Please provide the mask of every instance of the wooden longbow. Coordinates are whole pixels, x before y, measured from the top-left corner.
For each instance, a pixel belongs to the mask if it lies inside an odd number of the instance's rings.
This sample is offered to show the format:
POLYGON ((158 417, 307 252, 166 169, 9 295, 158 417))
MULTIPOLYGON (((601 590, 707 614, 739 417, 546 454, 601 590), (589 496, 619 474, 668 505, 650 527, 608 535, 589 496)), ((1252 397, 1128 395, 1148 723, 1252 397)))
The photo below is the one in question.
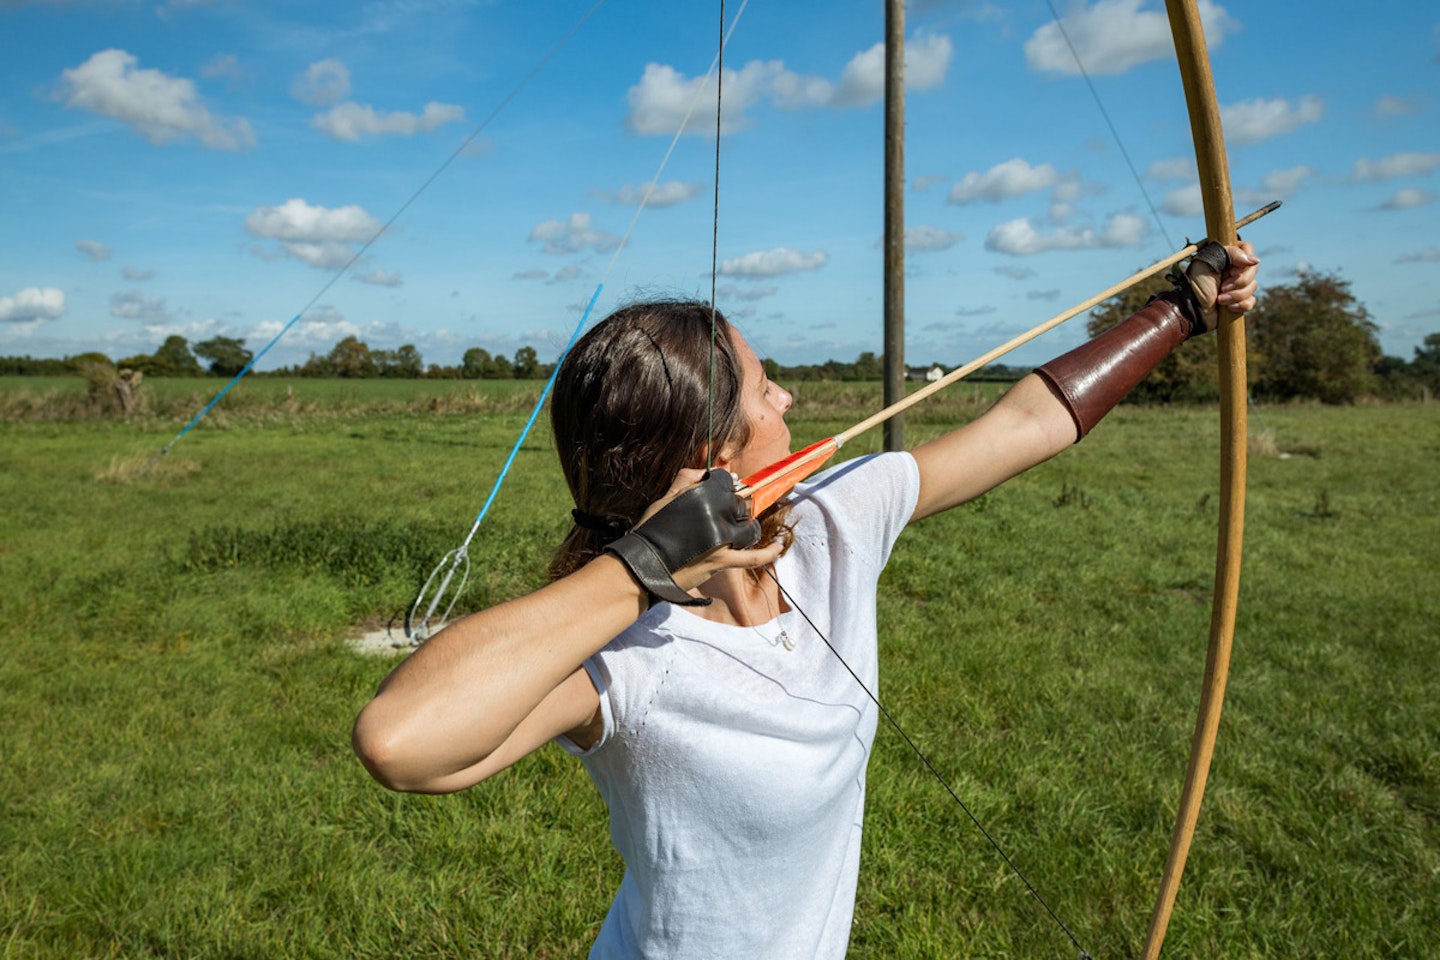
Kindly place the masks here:
MULTIPOLYGON (((1220 515, 1207 661, 1188 764, 1165 868, 1143 951, 1143 960, 1157 960, 1162 945, 1195 829, 1214 750, 1230 662, 1238 600, 1243 537, 1247 442, 1246 334, 1243 317, 1221 307, 1218 332, 1219 372, 1221 398, 1220 515)), ((1166 4, 1191 123, 1208 238, 1230 246, 1238 240, 1222 127, 1204 33, 1195 0, 1167 0, 1166 4)), ((740 493, 752 499, 756 515, 831 457, 844 440, 921 398, 919 394, 884 410, 841 435, 817 443, 742 480, 740 493)), ((1056 317, 933 385, 934 390, 1094 303, 1089 301, 1078 309, 1056 317)), ((1248 223, 1279 205, 1273 203, 1245 219, 1248 223)), ((1133 277, 1096 298, 1095 302, 1134 281, 1133 277)), ((1191 246, 1174 259, 1194 252, 1191 246)))
MULTIPOLYGON (((1221 401, 1220 512, 1208 652, 1191 749, 1169 852, 1142 955, 1145 960, 1157 960, 1161 949, 1197 821, 1215 745, 1229 667, 1238 601, 1243 535, 1246 480, 1247 428, 1246 334, 1243 317, 1221 309, 1218 336, 1221 401)), ((1229 246, 1237 241, 1228 168, 1220 116, 1203 29, 1195 0, 1167 0, 1166 4, 1190 118, 1204 208, 1207 236, 1229 246)))

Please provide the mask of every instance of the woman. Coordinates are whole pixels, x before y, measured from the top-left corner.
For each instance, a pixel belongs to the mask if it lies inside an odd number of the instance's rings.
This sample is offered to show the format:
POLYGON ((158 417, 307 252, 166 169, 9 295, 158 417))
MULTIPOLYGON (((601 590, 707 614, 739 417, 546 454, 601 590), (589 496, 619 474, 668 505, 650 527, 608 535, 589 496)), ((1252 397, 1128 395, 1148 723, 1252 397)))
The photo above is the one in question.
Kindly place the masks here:
POLYGON ((1210 246, 1195 258, 1185 280, 1130 319, 1021 380, 985 415, 912 451, 855 459, 822 472, 757 522, 748 518, 730 483, 788 454, 787 392, 771 382, 743 337, 716 315, 712 371, 710 307, 700 303, 643 304, 619 310, 584 336, 561 365, 552 410, 558 452, 576 505, 573 526, 552 563, 553 582, 538 591, 462 619, 433 637, 390 675, 356 721, 354 747, 373 776, 394 790, 446 793, 476 784, 553 739, 580 757, 610 808, 611 838, 628 867, 591 957, 841 957, 846 953, 858 873, 866 764, 876 728, 876 709, 864 691, 877 683, 876 583, 895 540, 907 524, 967 501, 1073 444, 1181 340, 1214 328, 1217 302, 1241 313, 1254 307, 1257 261, 1250 246, 1210 246))

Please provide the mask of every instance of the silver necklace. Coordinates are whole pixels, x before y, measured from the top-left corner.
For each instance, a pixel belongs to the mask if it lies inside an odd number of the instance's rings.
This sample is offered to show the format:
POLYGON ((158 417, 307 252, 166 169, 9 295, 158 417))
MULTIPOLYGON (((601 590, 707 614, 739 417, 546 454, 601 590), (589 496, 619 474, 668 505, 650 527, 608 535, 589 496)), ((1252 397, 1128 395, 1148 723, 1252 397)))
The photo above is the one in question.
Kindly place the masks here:
MULTIPOLYGON (((773 638, 767 636, 760 630, 758 625, 752 625, 752 629, 773 646, 782 646, 787 652, 795 650, 796 642, 788 633, 783 624, 781 624, 779 634, 773 638)), ((768 596, 766 597, 767 609, 773 611, 772 619, 778 622, 780 615, 778 609, 771 605, 768 596)))

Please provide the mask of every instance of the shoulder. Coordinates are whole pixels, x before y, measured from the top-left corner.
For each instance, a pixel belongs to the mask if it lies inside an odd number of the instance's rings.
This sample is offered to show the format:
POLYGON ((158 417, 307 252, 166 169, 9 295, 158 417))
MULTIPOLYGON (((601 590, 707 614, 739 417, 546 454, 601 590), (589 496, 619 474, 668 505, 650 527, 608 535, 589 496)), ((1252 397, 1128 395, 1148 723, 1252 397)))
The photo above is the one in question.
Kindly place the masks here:
POLYGON ((861 456, 838 464, 818 474, 808 482, 797 485, 794 495, 798 521, 806 513, 814 511, 825 515, 841 526, 872 521, 895 536, 911 518, 919 497, 920 475, 916 461, 910 453, 902 451, 861 456))

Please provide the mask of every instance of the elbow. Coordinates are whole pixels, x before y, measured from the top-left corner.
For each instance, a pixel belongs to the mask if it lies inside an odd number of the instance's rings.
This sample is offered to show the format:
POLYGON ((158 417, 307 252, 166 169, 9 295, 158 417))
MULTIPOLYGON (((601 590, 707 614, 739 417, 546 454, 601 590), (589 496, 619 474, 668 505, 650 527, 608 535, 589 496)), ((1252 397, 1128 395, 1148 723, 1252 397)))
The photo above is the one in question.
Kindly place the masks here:
POLYGON ((373 778, 388 789, 406 792, 407 786, 402 776, 397 758, 403 755, 403 750, 397 749, 396 738, 373 718, 372 704, 364 709, 357 718, 353 727, 351 739, 352 747, 358 759, 373 778))
POLYGON ((417 769, 414 751, 406 747, 399 731, 378 719, 372 703, 363 710, 357 718, 352 731, 352 748, 363 766, 376 781, 388 789, 399 792, 424 793, 443 792, 434 781, 421 775, 417 769))
POLYGON ((359 713, 352 731, 352 748, 363 766, 378 783, 390 790, 408 793, 435 794, 454 792, 475 784, 479 777, 469 775, 468 764, 454 769, 454 758, 438 756, 426 747, 429 741, 423 738, 418 742, 406 736, 405 726, 386 722, 382 711, 374 700, 359 713))

